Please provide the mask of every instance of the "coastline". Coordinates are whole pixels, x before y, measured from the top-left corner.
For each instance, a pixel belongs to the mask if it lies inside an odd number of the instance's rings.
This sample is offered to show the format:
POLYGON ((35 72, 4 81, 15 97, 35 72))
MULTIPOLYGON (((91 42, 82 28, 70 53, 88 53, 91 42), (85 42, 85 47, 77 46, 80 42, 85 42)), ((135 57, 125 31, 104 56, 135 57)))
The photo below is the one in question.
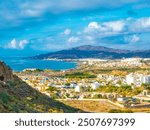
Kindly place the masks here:
POLYGON ((0 58, 2 59, 0 60, 4 62, 9 66, 15 71, 23 71, 25 69, 34 68, 42 70, 48 69, 53 70, 63 70, 61 71, 66 70, 73 69, 77 67, 77 63, 75 62, 71 62, 55 59, 35 59, 37 60, 30 59, 26 59, 15 57, 14 58, 12 57, 11 59, 6 57, 0 58))

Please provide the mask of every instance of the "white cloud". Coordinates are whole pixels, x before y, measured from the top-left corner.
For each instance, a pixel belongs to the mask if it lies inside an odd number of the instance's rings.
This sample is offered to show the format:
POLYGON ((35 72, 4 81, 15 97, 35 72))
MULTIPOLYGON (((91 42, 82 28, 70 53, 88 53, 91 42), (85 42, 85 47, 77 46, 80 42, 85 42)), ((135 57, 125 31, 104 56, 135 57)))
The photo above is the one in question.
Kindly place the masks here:
POLYGON ((130 42, 133 43, 135 43, 139 41, 140 39, 138 36, 134 35, 133 35, 130 42))
MULTIPOLYGON (((150 31, 150 17, 144 17, 142 18, 130 18, 113 21, 105 22, 99 22, 93 21, 88 24, 84 29, 81 35, 80 36, 81 42, 92 43, 98 44, 100 43, 104 45, 104 46, 110 43, 110 44, 113 43, 117 45, 125 43, 132 44, 134 43, 140 44, 140 42, 144 44, 149 42, 147 34, 148 35, 150 31)), ((138 45, 134 44, 133 46, 137 46, 138 45)))
POLYGON ((94 21, 92 22, 90 22, 86 28, 85 26, 84 32, 87 33, 92 33, 96 31, 100 31, 101 29, 101 27, 99 23, 94 21))
POLYGON ((16 39, 14 39, 5 47, 7 48, 16 49, 17 47, 17 43, 16 39))
POLYGON ((127 36, 123 39, 128 43, 136 43, 140 41, 140 37, 134 34, 134 35, 127 37, 127 36))
POLYGON ((88 28, 95 29, 101 28, 100 27, 100 25, 96 22, 90 22, 88 26, 88 28))
POLYGON ((143 18, 138 20, 137 22, 139 22, 143 28, 150 28, 150 17, 146 18, 143 18))
POLYGON ((73 37, 75 36, 71 37, 68 39, 69 44, 70 43, 76 43, 80 40, 79 37, 73 37))
POLYGON ((71 29, 65 29, 63 34, 67 35, 71 34, 71 29))
MULTIPOLYGON (((140 0, 117 0, 117 2, 114 2, 114 0, 108 0, 110 1, 104 0, 68 0, 66 3, 66 0, 23 0, 8 0, 10 1, 5 0, 1 0, 0 9, 1 7, 0 17, 2 17, 4 19, 9 21, 16 20, 23 18, 37 17, 41 17, 45 15, 43 14, 56 14, 65 12, 69 11, 84 10, 91 10, 100 8, 105 9, 112 9, 117 8, 130 3, 134 3, 140 0)), ((143 1, 145 0, 142 0, 142 3, 147 3, 143 1)))
POLYGON ((42 14, 41 13, 41 12, 37 10, 27 9, 28 10, 24 10, 20 13, 22 13, 22 15, 32 17, 37 17, 42 14))
POLYGON ((124 21, 111 21, 113 22, 108 22, 104 23, 105 29, 106 27, 108 31, 109 30, 113 32, 118 32, 123 31, 125 25, 124 21))
POLYGON ((92 22, 91 21, 85 29, 85 32, 90 32, 100 29, 101 27, 99 23, 95 21, 92 22))
POLYGON ((95 39, 91 36, 85 36, 85 39, 89 41, 91 41, 95 39))
POLYGON ((91 33, 95 32, 96 33, 100 33, 98 34, 103 33, 104 34, 105 33, 110 34, 108 35, 120 32, 124 30, 125 22, 123 21, 109 21, 111 22, 106 22, 99 24, 101 23, 95 22, 90 22, 86 28, 84 30, 85 33, 91 33))
POLYGON ((14 38, 10 43, 7 43, 9 44, 5 46, 5 48, 10 49, 24 49, 25 47, 29 42, 28 40, 22 40, 18 41, 14 38))
POLYGON ((19 5, 20 9, 24 12, 26 13, 24 14, 29 14, 29 16, 33 14, 33 15, 42 12, 42 13, 46 12, 55 13, 60 13, 65 11, 78 10, 83 10, 99 8, 105 8, 107 9, 112 8, 116 8, 120 7, 129 3, 133 3, 137 1, 138 0, 117 0, 117 2, 114 2, 114 0, 108 0, 110 1, 102 0, 69 0, 66 3, 66 0, 31 0, 27 0, 24 2, 20 2, 19 5))
POLYGON ((129 27, 131 28, 128 28, 132 31, 138 32, 136 31, 141 32, 145 31, 143 32, 148 31, 150 30, 150 17, 144 17, 146 18, 142 18, 132 21, 128 21, 130 22, 129 25, 130 23, 129 27))
POLYGON ((26 40, 22 40, 18 43, 20 44, 18 45, 20 49, 24 49, 24 47, 30 42, 26 40))
POLYGON ((120 20, 105 22, 99 23, 95 21, 94 22, 90 22, 87 27, 85 27, 83 32, 86 34, 90 35, 94 37, 98 37, 100 38, 110 36, 116 36, 121 34, 123 35, 124 33, 124 35, 132 33, 134 34, 137 33, 149 32, 150 30, 150 17, 144 17, 146 18, 141 18, 137 19, 129 18, 120 20))

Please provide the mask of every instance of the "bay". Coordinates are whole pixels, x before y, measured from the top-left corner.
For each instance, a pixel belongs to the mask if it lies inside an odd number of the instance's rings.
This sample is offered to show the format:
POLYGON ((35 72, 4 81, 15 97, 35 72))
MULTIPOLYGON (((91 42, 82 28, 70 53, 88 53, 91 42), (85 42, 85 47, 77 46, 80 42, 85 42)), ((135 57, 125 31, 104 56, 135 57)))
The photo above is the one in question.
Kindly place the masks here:
POLYGON ((21 57, 0 57, 0 60, 3 61, 15 71, 21 71, 28 68, 36 68, 44 70, 45 69, 60 70, 65 70, 72 69, 76 68, 76 63, 72 62, 67 62, 56 60, 34 60, 24 59, 21 57))

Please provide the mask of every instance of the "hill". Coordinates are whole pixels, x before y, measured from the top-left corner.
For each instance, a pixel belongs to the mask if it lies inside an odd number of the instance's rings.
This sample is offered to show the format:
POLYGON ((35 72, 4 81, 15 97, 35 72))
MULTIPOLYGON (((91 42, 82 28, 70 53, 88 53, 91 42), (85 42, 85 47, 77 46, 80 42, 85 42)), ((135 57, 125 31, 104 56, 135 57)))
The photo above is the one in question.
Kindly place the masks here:
POLYGON ((46 112, 51 112, 49 113, 56 112, 60 113, 64 112, 68 113, 73 112, 83 112, 78 109, 68 106, 60 102, 56 101, 34 89, 30 86, 17 77, 18 76, 13 75, 12 71, 5 63, 1 62, 0 63, 0 112, 6 112, 4 113, 14 112, 18 112, 22 113, 23 112, 27 113, 46 112))
POLYGON ((71 59, 88 58, 94 58, 109 59, 113 59, 130 58, 134 57, 149 58, 150 56, 150 50, 144 50, 134 51, 124 50, 109 48, 101 46, 97 46, 86 45, 82 46, 65 50, 58 51, 56 52, 51 52, 46 54, 36 55, 38 56, 28 57, 31 59, 45 59, 49 58, 66 59, 71 59))

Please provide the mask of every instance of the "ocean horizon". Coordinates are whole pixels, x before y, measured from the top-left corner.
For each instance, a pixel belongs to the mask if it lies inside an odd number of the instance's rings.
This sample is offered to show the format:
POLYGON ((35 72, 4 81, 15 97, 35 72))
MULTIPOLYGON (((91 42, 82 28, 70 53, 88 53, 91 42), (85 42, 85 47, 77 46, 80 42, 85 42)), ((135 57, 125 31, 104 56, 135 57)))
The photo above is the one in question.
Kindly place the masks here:
POLYGON ((23 71, 24 69, 31 68, 35 68, 45 70, 43 69, 59 70, 65 70, 72 69, 76 68, 77 64, 78 63, 73 62, 69 62, 56 60, 39 60, 25 59, 22 57, 0 57, 0 61, 3 61, 10 67, 15 71, 23 71))

